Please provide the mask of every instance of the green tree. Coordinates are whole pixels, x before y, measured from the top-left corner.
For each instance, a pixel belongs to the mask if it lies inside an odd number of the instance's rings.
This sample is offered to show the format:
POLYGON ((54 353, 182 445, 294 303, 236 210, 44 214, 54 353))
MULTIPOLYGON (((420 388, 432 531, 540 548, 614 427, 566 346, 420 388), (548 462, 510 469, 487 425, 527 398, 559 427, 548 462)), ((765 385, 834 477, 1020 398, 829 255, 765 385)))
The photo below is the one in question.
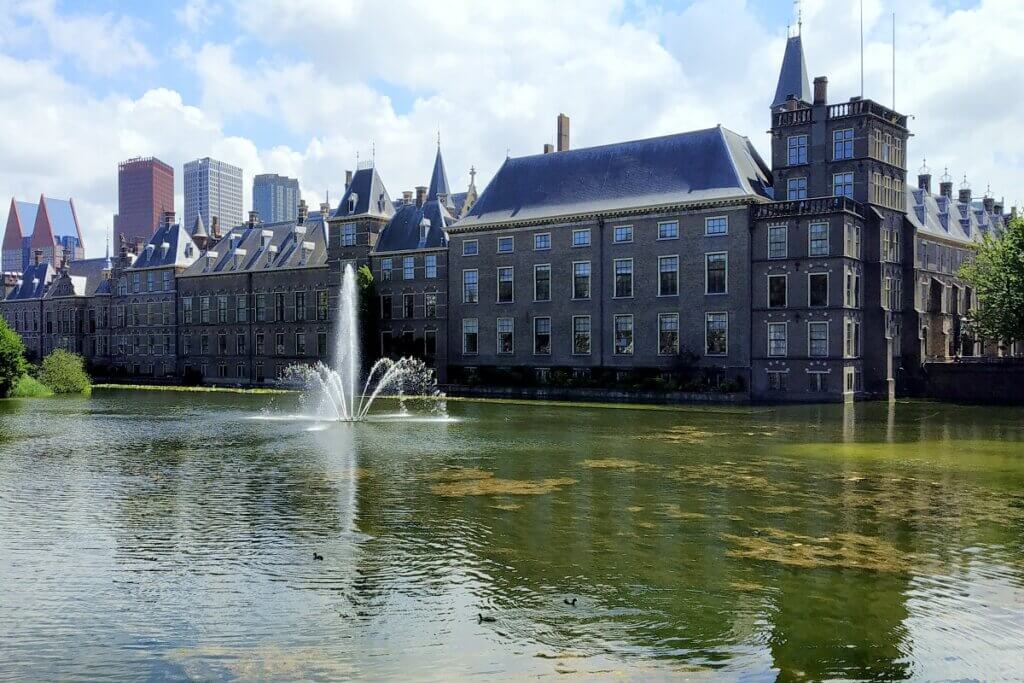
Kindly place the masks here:
POLYGON ((1005 232, 997 238, 986 234, 978 247, 973 261, 962 266, 959 275, 974 288, 978 298, 978 307, 970 312, 968 326, 971 331, 984 338, 1006 342, 1024 339, 1024 217, 1019 217, 1009 223, 1005 232))
POLYGON ((366 265, 362 265, 357 270, 357 285, 359 289, 359 306, 360 340, 363 356, 364 370, 369 368, 367 362, 372 363, 379 356, 379 339, 378 326, 379 304, 374 278, 371 269, 366 265))
POLYGON ((38 376, 40 381, 55 393, 60 394, 83 393, 91 387, 90 379, 85 370, 83 356, 60 349, 56 349, 43 359, 38 376))
POLYGON ((6 321, 0 316, 0 397, 7 397, 19 379, 25 374, 27 367, 25 356, 25 348, 20 335, 10 328, 6 321))

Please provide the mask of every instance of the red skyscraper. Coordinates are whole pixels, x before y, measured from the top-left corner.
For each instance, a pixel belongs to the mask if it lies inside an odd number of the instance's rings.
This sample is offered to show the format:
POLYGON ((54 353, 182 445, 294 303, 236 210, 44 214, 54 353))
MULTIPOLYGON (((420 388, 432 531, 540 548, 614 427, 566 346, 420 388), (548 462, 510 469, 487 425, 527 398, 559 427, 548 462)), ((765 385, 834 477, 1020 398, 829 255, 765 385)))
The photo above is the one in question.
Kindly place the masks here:
POLYGON ((119 164, 119 211, 116 217, 115 232, 118 239, 123 235, 126 241, 133 242, 140 238, 146 241, 153 235, 165 211, 174 211, 174 171, 172 167, 154 157, 130 159, 119 164))

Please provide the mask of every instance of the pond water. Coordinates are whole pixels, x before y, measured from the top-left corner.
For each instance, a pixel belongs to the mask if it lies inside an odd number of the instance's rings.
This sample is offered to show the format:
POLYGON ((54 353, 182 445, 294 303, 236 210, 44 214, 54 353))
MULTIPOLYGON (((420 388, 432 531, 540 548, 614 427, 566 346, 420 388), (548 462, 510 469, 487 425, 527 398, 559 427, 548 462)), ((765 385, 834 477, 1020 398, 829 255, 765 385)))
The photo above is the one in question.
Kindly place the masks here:
POLYGON ((98 390, 91 398, 0 401, 0 679, 311 679, 608 678, 823 679, 1020 679, 1024 667, 1024 411, 916 403, 778 407, 652 409, 453 401, 447 406, 454 421, 326 424, 293 417, 300 410, 294 397, 98 390))

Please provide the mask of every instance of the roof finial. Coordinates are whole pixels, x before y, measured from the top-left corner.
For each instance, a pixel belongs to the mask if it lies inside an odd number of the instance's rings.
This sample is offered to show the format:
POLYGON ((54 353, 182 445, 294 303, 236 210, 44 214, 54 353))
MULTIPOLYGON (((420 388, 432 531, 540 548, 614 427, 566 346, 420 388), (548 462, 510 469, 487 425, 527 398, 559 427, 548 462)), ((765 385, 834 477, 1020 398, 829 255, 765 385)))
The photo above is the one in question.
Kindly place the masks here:
POLYGON ((375 163, 375 141, 371 140, 371 162, 375 163))
POLYGON ((437 143, 438 149, 440 149, 441 143, 441 130, 440 125, 438 125, 437 132, 437 143))
POLYGON ((794 3, 797 15, 797 34, 798 36, 802 34, 802 4, 801 0, 794 0, 794 3))
POLYGON ((470 172, 469 170, 471 179, 470 186, 475 185, 475 176, 477 172, 476 171, 475 166, 471 165, 470 172))
POLYGON ((941 179, 944 182, 951 182, 951 177, 948 172, 948 165, 944 167, 944 171, 943 175, 941 179))
POLYGON ((924 156, 922 165, 919 171, 920 174, 924 175, 930 173, 930 170, 927 165, 927 160, 924 156))

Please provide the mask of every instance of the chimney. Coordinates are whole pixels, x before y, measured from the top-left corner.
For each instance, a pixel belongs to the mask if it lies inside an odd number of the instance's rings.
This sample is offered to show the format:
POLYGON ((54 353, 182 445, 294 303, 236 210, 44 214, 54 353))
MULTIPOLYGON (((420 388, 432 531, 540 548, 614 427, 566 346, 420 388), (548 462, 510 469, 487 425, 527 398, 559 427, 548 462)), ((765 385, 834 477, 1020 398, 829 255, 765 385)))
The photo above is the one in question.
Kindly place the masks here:
POLYGON ((983 199, 983 204, 985 211, 991 214, 996 212, 994 210, 995 204, 995 200, 993 197, 985 196, 983 199))
MULTIPOLYGON (((39 265, 41 262, 43 253, 42 249, 34 249, 34 261, 35 265, 39 265)), ((1014 207, 1014 215, 1016 211, 1016 207, 1014 207)))
POLYGON ((798 101, 794 95, 788 95, 784 105, 786 111, 793 111, 797 109, 798 105, 798 101))
POLYGON ((1004 205, 1002 200, 994 203, 993 210, 996 215, 1002 216, 1003 214, 1004 205))
POLYGON ((813 84, 813 96, 814 100, 813 104, 818 105, 822 105, 827 104, 827 89, 828 81, 827 77, 821 76, 815 78, 813 84))
POLYGON ((543 153, 545 154, 549 154, 554 152, 554 147, 551 143, 546 143, 543 147, 543 153))
POLYGON ((163 211, 163 220, 162 222, 164 226, 169 226, 174 224, 175 218, 175 213, 172 209, 171 211, 163 211))
POLYGON ((329 217, 330 213, 330 206, 327 202, 320 203, 320 210, 322 218, 325 220, 329 217))
POLYGON ((569 117, 563 113, 559 113, 557 120, 557 147, 558 151, 569 151, 570 147, 570 124, 569 117))
POLYGON ((211 237, 214 239, 219 239, 221 236, 220 232, 219 217, 214 215, 211 220, 211 237))
POLYGON ((921 171, 918 176, 918 188, 925 191, 927 194, 931 194, 931 179, 932 177, 927 167, 922 167, 921 171))
POLYGON ((413 200, 413 191, 403 191, 403 203, 407 205, 412 204, 413 200))
POLYGON ((952 195, 952 188, 953 184, 951 180, 943 180, 940 184, 940 195, 951 199, 952 195))
POLYGON ((415 188, 416 194, 416 206, 422 207, 425 202, 428 188, 424 186, 418 186, 415 188))
POLYGON ((345 189, 347 190, 351 184, 353 173, 351 170, 345 170, 345 189))
POLYGON ((254 210, 249 212, 248 225, 250 228, 254 227, 260 222, 258 212, 254 210))
POLYGON ((308 207, 306 202, 304 199, 300 199, 298 205, 298 211, 297 220, 299 224, 304 224, 307 218, 308 214, 308 207))
POLYGON ((1018 207, 1015 205, 1010 208, 1010 212, 1009 216, 1011 221, 1016 220, 1018 216, 1018 207))
POLYGON ((970 204, 972 195, 970 186, 966 179, 966 174, 964 180, 959 190, 959 195, 958 199, 961 204, 970 204))

